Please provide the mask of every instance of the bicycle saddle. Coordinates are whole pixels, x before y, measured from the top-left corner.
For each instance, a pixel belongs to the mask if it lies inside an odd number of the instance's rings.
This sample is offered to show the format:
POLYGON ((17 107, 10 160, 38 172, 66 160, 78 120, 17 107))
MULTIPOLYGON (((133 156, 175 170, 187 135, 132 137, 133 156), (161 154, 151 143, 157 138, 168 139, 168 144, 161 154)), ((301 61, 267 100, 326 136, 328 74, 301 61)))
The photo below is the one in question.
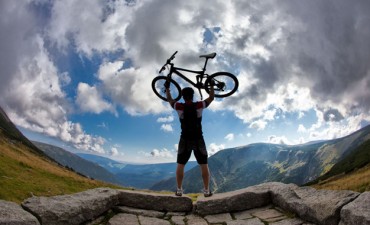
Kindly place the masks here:
POLYGON ((216 55, 216 53, 209 53, 211 54, 201 55, 199 56, 200 58, 204 57, 205 58, 209 58, 213 59, 216 55))

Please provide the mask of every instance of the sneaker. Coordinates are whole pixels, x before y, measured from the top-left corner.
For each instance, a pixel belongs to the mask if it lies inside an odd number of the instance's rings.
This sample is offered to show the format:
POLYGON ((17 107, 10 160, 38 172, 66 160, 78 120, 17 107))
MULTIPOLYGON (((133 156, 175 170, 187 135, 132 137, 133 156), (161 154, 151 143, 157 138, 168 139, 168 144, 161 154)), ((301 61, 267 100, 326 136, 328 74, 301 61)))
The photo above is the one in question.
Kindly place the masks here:
POLYGON ((210 190, 206 190, 204 189, 203 191, 204 197, 209 197, 213 195, 213 194, 210 190))
POLYGON ((176 196, 182 196, 183 192, 183 189, 180 189, 178 187, 175 193, 176 196))

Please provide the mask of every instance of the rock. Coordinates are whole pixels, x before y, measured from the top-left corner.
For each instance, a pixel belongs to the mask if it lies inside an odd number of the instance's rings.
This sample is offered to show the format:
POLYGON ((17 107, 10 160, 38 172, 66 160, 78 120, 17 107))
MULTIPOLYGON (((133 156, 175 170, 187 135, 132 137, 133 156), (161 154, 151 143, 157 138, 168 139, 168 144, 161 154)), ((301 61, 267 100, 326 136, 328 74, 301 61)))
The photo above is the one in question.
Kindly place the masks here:
POLYGON ((244 220, 234 220, 227 223, 227 225, 264 225, 264 223, 260 220, 257 218, 252 218, 254 219, 244 220))
POLYGON ((13 225, 38 225, 40 224, 36 217, 33 216, 33 215, 26 211, 22 209, 22 207, 15 203, 2 200, 0 200, 0 224, 13 225))
POLYGON ((208 222, 203 218, 197 215, 192 214, 187 216, 186 215, 186 220, 188 225, 208 225, 208 222))
POLYGON ((119 207, 115 207, 115 211, 125 213, 140 215, 144 216, 151 217, 163 218, 165 214, 164 212, 161 212, 153 210, 138 209, 125 206, 117 206, 119 207))
POLYGON ((263 210, 253 213, 252 215, 261 219, 264 221, 269 222, 274 222, 282 220, 288 218, 285 215, 275 209, 265 209, 267 210, 263 210))
POLYGON ((286 219, 276 222, 270 224, 272 225, 304 225, 305 223, 305 222, 297 218, 291 218, 290 219, 286 219))
POLYGON ((139 221, 136 215, 121 213, 119 213, 111 218, 107 224, 110 225, 123 225, 121 224, 130 225, 140 225, 139 221))
POLYGON ((208 221, 208 222, 212 224, 216 223, 220 223, 221 225, 221 223, 233 220, 230 214, 228 213, 220 213, 222 214, 209 215, 204 218, 208 221))
POLYGON ((198 200, 196 204, 196 212, 201 215, 206 215, 241 211, 249 209, 256 208, 267 205, 271 203, 270 194, 270 189, 274 187, 283 185, 285 184, 272 182, 271 183, 267 183, 250 187, 243 189, 231 192, 216 194, 210 197, 206 198, 202 196, 198 200))
POLYGON ((187 224, 185 222, 185 216, 172 216, 171 218, 172 224, 177 225, 183 225, 187 224))
POLYGON ((175 195, 162 194, 154 193, 156 194, 134 191, 119 190, 119 199, 120 205, 126 206, 143 209, 160 211, 169 212, 188 212, 192 211, 193 206, 191 198, 185 196, 181 197, 173 196, 175 195))
POLYGON ((161 219, 151 217, 147 217, 139 216, 140 225, 171 225, 169 221, 161 219))
POLYGON ((23 208, 35 215, 37 215, 42 224, 54 225, 55 224, 61 225, 65 224, 67 225, 80 224, 96 218, 113 207, 118 204, 118 191, 113 189, 105 188, 98 188, 74 194, 50 197, 33 197, 25 200, 22 204, 23 208))
POLYGON ((370 192, 365 192, 360 195, 353 201, 343 207, 341 211, 341 220, 339 224, 340 225, 370 225, 370 192))
POLYGON ((294 185, 292 185, 287 188, 276 187, 271 189, 272 200, 275 205, 280 207, 285 210, 295 213, 302 219, 322 225, 337 225, 340 219, 340 211, 343 206, 357 197, 359 193, 351 191, 340 191, 318 190, 308 187, 304 187, 300 188, 294 185))

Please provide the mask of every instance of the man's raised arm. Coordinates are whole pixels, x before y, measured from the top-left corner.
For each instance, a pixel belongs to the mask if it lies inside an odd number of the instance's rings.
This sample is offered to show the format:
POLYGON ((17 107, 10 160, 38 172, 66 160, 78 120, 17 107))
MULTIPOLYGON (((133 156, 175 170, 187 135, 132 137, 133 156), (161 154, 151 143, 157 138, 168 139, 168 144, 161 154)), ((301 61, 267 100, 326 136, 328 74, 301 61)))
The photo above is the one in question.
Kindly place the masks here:
POLYGON ((175 101, 172 97, 170 91, 169 87, 166 87, 166 93, 167 101, 170 103, 171 107, 174 107, 175 101))
POLYGON ((214 99, 215 95, 214 94, 214 84, 215 83, 211 82, 209 96, 206 100, 205 98, 205 101, 207 105, 207 107, 209 106, 214 99))

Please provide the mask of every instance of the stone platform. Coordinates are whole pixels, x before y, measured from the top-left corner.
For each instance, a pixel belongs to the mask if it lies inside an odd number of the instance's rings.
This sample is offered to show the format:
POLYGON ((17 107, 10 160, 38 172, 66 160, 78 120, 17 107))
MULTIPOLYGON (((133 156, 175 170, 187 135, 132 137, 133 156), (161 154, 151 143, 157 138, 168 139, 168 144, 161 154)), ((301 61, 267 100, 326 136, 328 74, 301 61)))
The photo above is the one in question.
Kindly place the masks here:
POLYGON ((34 225, 72 225, 76 224, 95 225, 117 224, 158 225, 166 224, 171 225, 177 224, 188 225, 245 225, 264 225, 268 224, 277 225, 306 225, 310 224, 325 225, 370 225, 370 192, 360 193, 349 191, 338 191, 318 190, 308 187, 299 187, 295 185, 272 182, 262 184, 231 192, 216 194, 208 198, 201 196, 194 203, 188 196, 177 197, 172 194, 164 194, 102 188, 93 189, 75 194, 49 197, 34 197, 27 199, 20 205, 0 200, 0 224, 34 225))
POLYGON ((128 207, 118 207, 115 209, 116 213, 113 217, 109 219, 107 223, 102 222, 107 218, 101 218, 88 224, 91 225, 99 224, 118 225, 123 225, 121 224, 130 225, 226 225, 263 225, 267 224, 276 225, 309 225, 313 223, 308 223, 298 218, 296 218, 292 215, 274 207, 272 204, 264 207, 248 210, 232 213, 224 213, 209 215, 203 217, 199 215, 191 213, 177 213, 169 212, 167 213, 150 210, 144 210, 128 207))

